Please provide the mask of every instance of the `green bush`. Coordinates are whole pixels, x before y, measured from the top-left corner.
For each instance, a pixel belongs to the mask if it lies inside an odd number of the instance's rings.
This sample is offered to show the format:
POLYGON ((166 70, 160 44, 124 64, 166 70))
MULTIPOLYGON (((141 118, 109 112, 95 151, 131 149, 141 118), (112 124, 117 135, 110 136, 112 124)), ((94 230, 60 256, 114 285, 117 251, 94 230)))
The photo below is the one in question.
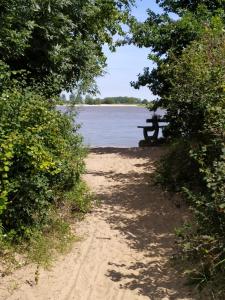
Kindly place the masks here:
POLYGON ((184 50, 181 58, 175 59, 173 64, 164 67, 170 76, 171 88, 166 102, 167 116, 171 124, 169 133, 177 139, 171 151, 163 161, 159 173, 159 181, 165 185, 171 187, 177 191, 182 191, 188 200, 195 214, 195 221, 190 231, 183 235, 184 253, 189 257, 196 258, 196 271, 201 273, 203 269, 208 280, 202 280, 201 275, 198 282, 205 283, 214 280, 219 273, 225 273, 225 239, 224 235, 225 229, 225 59, 225 36, 221 20, 215 16, 211 28, 207 26, 201 40, 194 42, 184 50))
POLYGON ((0 218, 2 226, 5 232, 15 232, 15 237, 18 233, 28 235, 31 227, 41 228, 48 220, 50 207, 58 202, 63 200, 58 198, 59 193, 62 197, 63 192, 72 190, 80 184, 80 176, 84 169, 84 164, 83 159, 85 152, 82 146, 82 142, 81 137, 77 134, 73 124, 73 118, 56 110, 53 104, 54 101, 48 101, 45 97, 27 89, 14 88, 3 92, 0 97, 0 117, 1 121, 0 128, 0 218))
POLYGON ((163 187, 171 191, 178 192, 182 192, 182 187, 184 186, 190 188, 198 188, 201 177, 199 170, 199 166, 193 158, 191 158, 189 152, 192 148, 192 144, 189 140, 183 139, 178 139, 173 141, 171 145, 169 146, 169 150, 166 155, 162 158, 157 169, 157 174, 156 179, 157 183, 161 184, 163 187))

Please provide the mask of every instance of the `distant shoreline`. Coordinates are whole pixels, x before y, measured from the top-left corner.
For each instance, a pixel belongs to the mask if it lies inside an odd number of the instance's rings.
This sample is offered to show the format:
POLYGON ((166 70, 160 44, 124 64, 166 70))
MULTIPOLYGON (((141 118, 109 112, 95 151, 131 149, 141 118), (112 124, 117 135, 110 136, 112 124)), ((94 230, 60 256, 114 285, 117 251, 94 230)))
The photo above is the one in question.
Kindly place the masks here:
POLYGON ((60 104, 56 106, 62 106, 69 107, 67 106, 86 107, 145 107, 145 105, 137 104, 95 104, 91 105, 87 104, 77 104, 73 105, 67 104, 60 104))

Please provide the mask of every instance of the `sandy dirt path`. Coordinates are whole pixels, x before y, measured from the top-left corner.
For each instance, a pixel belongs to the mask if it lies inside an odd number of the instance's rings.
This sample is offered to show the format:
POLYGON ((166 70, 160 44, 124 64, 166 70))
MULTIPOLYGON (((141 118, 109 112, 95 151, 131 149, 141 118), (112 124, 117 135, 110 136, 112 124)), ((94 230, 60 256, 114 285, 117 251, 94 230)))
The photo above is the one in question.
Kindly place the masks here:
POLYGON ((155 148, 149 149, 127 149, 104 148, 92 150, 87 159, 87 173, 84 178, 101 202, 100 206, 94 209, 78 226, 77 233, 83 239, 75 244, 71 252, 57 262, 51 271, 41 271, 39 283, 36 287, 30 285, 34 277, 34 271, 30 267, 18 271, 14 277, 9 277, 0 288, 0 299, 19 300, 124 300, 192 299, 189 288, 184 286, 184 280, 171 265, 170 258, 174 251, 174 237, 173 232, 175 227, 181 224, 186 215, 185 208, 177 208, 173 201, 169 201, 165 194, 151 183, 151 175, 155 169, 155 163, 159 158, 161 150, 155 148))

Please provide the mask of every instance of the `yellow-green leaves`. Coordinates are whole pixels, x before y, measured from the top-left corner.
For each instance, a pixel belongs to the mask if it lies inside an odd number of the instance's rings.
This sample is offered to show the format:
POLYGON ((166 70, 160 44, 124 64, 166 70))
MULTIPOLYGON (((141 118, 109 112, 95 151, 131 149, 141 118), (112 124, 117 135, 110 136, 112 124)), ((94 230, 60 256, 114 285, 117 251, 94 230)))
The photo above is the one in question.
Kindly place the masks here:
POLYGON ((0 126, 0 223, 2 222, 5 228, 12 228, 18 230, 26 230, 30 226, 41 226, 46 220, 48 213, 48 209, 52 202, 57 196, 58 193, 62 194, 65 188, 68 191, 78 184, 80 175, 83 172, 84 166, 83 160, 84 154, 81 142, 81 138, 74 130, 73 117, 62 114, 53 107, 46 98, 33 92, 29 89, 24 90, 19 88, 10 91, 6 90, 0 97, 0 117, 1 121, 0 126))
POLYGON ((15 135, 11 134, 9 136, 1 137, 0 138, 0 216, 6 207, 8 200, 8 194, 10 190, 10 183, 8 174, 10 170, 10 166, 12 165, 12 161, 14 153, 13 148, 13 142, 14 136, 15 135))

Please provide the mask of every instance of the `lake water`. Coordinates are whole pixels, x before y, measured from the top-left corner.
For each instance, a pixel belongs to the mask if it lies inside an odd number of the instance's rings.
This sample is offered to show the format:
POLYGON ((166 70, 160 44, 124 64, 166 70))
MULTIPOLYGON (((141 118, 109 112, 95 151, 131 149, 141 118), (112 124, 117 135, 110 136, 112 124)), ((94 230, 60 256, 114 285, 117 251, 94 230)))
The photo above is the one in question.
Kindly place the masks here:
POLYGON ((86 106, 82 107, 77 107, 78 115, 76 121, 77 123, 81 124, 81 129, 78 131, 84 136, 84 142, 87 146, 94 147, 137 147, 140 140, 143 139, 143 130, 136 127, 139 125, 146 125, 146 119, 151 117, 150 113, 147 109, 143 107, 129 106, 123 106, 119 107, 115 106, 86 106))

